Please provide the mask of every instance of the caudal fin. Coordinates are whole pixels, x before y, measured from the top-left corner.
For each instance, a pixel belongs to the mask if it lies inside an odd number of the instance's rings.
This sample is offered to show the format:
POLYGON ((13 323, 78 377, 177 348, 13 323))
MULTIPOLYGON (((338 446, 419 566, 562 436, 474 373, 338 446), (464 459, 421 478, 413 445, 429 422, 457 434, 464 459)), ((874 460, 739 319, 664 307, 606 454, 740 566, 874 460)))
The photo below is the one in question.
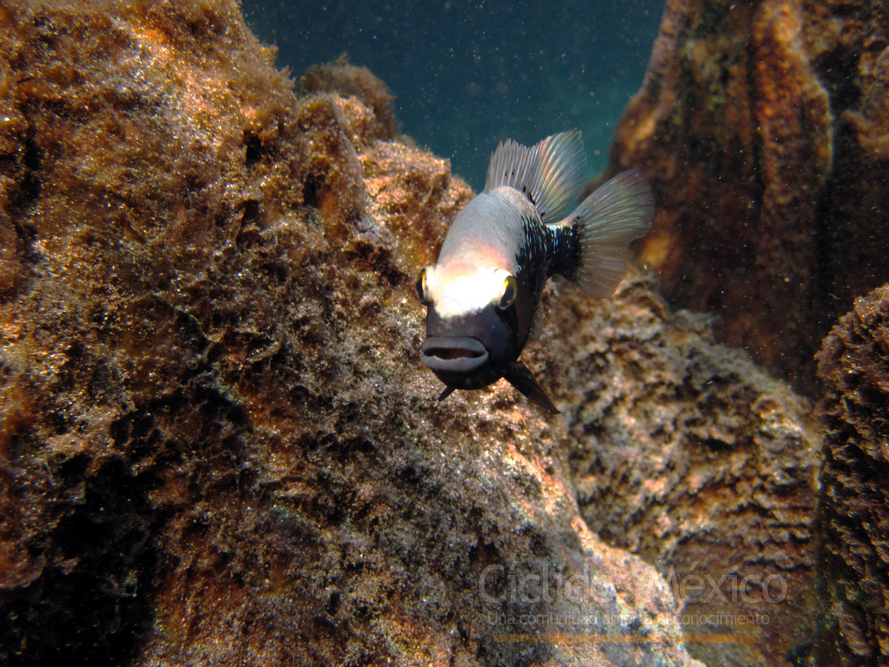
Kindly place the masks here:
POLYGON ((559 221, 568 212, 579 196, 586 177, 587 161, 579 129, 550 136, 530 148, 511 139, 499 144, 492 156, 486 178, 485 192, 503 186, 510 186, 525 194, 537 209, 544 223, 559 221))
POLYGON ((645 235, 651 227, 654 214, 654 196, 646 179, 638 170, 631 169, 616 176, 587 197, 569 217, 560 224, 573 226, 578 247, 578 258, 571 275, 566 276, 587 293, 596 297, 606 297, 612 295, 626 272, 626 262, 633 256, 627 244, 645 235))

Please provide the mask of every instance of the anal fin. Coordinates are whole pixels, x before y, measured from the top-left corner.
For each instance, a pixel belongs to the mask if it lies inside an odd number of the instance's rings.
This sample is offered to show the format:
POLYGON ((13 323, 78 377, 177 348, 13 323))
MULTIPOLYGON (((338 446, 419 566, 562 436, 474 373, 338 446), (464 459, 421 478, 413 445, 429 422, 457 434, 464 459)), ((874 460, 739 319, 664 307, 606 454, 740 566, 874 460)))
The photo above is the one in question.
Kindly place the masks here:
POLYGON ((551 415, 560 414, 560 412, 555 406, 545 391, 534 377, 529 368, 522 361, 515 361, 503 375, 504 378, 533 403, 551 415))

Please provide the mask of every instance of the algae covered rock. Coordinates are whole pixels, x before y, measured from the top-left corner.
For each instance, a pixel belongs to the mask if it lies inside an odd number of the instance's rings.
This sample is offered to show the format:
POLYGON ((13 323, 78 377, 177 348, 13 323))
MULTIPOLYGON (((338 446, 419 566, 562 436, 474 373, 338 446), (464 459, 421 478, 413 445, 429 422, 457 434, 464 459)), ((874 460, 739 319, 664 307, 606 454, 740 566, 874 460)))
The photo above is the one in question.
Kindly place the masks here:
POLYGON ((0 146, 0 277, 0 354, 0 662, 12 665, 88 664, 456 664, 690 665, 670 589, 651 565, 596 538, 578 511, 571 474, 569 437, 561 421, 548 422, 504 385, 439 405, 437 381, 418 364, 422 316, 412 288, 417 269, 432 259, 448 222, 472 194, 443 161, 397 141, 361 99, 327 91, 295 98, 290 80, 272 67, 272 54, 247 32, 235 2, 11 2, 0 8, 0 57, 4 132, 0 146))
POLYGON ((853 299, 888 280, 889 235, 885 234, 889 204, 886 118, 889 111, 889 9, 879 0, 780 2, 773 0, 669 0, 642 89, 631 101, 617 129, 611 156, 611 171, 637 164, 651 181, 658 200, 658 216, 643 249, 644 258, 658 269, 666 296, 679 306, 720 314, 715 327, 719 341, 746 348, 754 358, 812 396, 815 392, 815 354, 832 321, 848 309, 853 299))
MULTIPOLYGON (((784 577, 795 584, 773 624, 754 624, 759 645, 748 646, 737 626, 728 631, 731 657, 756 664, 808 636, 811 511, 818 449, 804 402, 737 353, 714 343, 707 321, 665 307, 651 278, 634 274, 611 300, 596 302, 570 287, 551 286, 542 297, 549 314, 542 338, 523 353, 565 414, 548 420, 505 383, 438 402, 439 382, 418 362, 423 316, 412 286, 419 268, 433 261, 448 223, 473 194, 444 161, 399 140, 388 91, 370 73, 340 61, 312 71, 299 98, 245 26, 234 1, 156 3, 14 2, 0 7, 0 120, 0 547, 0 661, 10 665, 103 664, 697 665, 684 645, 725 630, 680 622, 698 604, 680 583, 686 575, 784 577)), ((700 608, 709 615, 763 613, 745 598, 741 604, 700 608)))
POLYGON ((613 546, 627 549, 655 565, 672 588, 690 655, 706 664, 780 665, 790 656, 809 651, 817 608, 815 557, 817 542, 815 525, 821 434, 810 403, 756 365, 742 352, 714 342, 712 324, 705 316, 670 309, 656 291, 651 276, 635 275, 623 282, 613 300, 592 307, 572 294, 565 294, 551 345, 570 399, 565 401, 567 426, 571 441, 570 464, 581 513, 592 531, 613 546))
POLYGON ((889 650, 889 611, 887 607, 889 584, 889 495, 885 474, 889 458, 889 286, 884 286, 855 301, 854 309, 842 318, 827 337, 818 355, 819 375, 825 386, 825 394, 819 406, 826 428, 822 478, 823 492, 819 503, 822 540, 819 563, 825 607, 816 651, 822 664, 850 665, 882 664, 889 650))

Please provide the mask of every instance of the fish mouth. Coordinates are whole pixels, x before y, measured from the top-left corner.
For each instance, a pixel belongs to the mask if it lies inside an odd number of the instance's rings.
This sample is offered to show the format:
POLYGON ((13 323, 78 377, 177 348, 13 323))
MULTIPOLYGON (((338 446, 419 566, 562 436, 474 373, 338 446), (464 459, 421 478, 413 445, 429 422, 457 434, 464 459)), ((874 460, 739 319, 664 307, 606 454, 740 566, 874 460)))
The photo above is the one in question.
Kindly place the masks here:
POLYGON ((477 339, 468 337, 429 337, 423 343, 420 353, 420 360, 434 372, 462 374, 471 372, 487 363, 490 355, 482 343, 477 339))

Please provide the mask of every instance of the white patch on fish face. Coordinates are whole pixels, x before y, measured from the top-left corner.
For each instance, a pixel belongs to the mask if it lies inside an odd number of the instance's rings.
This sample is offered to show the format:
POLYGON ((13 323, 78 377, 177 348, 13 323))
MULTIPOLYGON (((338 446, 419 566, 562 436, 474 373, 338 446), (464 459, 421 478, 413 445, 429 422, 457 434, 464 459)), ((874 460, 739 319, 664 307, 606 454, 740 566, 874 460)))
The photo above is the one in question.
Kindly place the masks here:
POLYGON ((495 267, 482 267, 466 264, 455 266, 447 266, 437 265, 426 268, 426 287, 437 314, 442 317, 462 316, 481 311, 490 304, 499 302, 503 291, 505 282, 511 275, 508 271, 495 267))

